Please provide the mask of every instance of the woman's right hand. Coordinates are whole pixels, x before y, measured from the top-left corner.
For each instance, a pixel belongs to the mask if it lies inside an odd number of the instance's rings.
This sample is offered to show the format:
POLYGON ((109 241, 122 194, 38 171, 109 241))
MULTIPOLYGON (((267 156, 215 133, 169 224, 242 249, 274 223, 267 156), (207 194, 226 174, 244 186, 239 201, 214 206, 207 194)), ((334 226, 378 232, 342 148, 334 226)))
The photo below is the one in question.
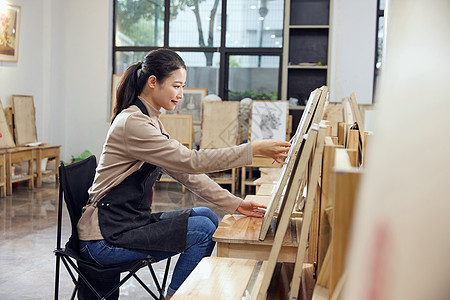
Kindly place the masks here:
POLYGON ((268 139, 264 139, 266 140, 262 140, 251 142, 252 146, 253 156, 261 155, 272 158, 279 164, 285 164, 284 159, 286 159, 288 155, 289 149, 291 145, 290 142, 268 139))

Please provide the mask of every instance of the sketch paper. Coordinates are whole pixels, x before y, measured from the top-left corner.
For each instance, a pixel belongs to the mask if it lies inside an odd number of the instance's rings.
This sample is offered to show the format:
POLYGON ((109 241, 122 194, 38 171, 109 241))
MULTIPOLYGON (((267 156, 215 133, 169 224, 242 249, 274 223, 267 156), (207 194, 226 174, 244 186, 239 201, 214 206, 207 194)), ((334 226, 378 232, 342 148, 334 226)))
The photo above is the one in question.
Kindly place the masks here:
POLYGON ((251 121, 249 135, 249 141, 255 141, 265 139, 271 139, 286 140, 286 129, 288 110, 288 101, 252 101, 251 121))

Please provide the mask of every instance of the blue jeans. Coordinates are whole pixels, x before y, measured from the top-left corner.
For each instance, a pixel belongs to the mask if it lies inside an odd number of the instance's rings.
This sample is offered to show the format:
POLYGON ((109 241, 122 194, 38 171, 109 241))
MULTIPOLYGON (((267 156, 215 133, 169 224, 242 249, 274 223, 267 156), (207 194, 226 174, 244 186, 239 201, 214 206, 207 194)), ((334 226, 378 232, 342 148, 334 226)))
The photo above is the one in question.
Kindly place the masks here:
MULTIPOLYGON (((193 208, 188 220, 188 224, 186 242, 186 249, 180 256, 178 260, 173 273, 171 282, 166 293, 172 296, 203 257, 210 256, 215 244, 211 239, 218 225, 218 218, 209 208, 203 207, 193 208)), ((95 240, 91 241, 80 241, 80 253, 85 260, 106 266, 109 265, 127 263, 150 255, 158 261, 159 261, 178 254, 173 252, 151 251, 131 249, 116 247, 108 243, 104 240, 95 240)), ((163 214, 160 218, 165 218, 163 214)))

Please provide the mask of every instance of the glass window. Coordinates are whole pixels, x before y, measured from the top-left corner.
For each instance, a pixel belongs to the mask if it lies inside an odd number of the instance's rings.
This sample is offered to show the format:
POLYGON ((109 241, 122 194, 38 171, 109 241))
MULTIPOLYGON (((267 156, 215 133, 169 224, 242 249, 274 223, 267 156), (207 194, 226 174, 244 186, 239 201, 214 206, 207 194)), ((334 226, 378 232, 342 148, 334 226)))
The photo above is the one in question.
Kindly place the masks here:
POLYGON ((227 2, 227 20, 226 47, 282 47, 283 18, 284 8, 284 1, 280 0, 231 0, 227 2))
POLYGON ((376 67, 377 69, 381 68, 382 62, 382 54, 384 35, 384 17, 380 17, 378 21, 378 25, 377 42, 377 58, 376 67))
POLYGON ((139 1, 131 0, 117 0, 116 5, 115 42, 115 46, 163 46, 164 34, 164 0, 139 1))
POLYGON ((194 88, 207 88, 209 94, 215 94, 224 99, 229 99, 229 93, 237 99, 246 91, 252 91, 252 98, 256 99, 254 93, 259 93, 258 97, 278 99, 279 70, 282 51, 282 43, 284 0, 131 0, 114 0, 114 9, 113 74, 121 74, 132 64, 141 60, 147 52, 164 46, 179 52, 187 65, 187 86, 194 88), (229 64, 219 60, 224 58, 228 58, 229 64), (227 1, 225 13, 223 2, 227 1), (223 23, 227 28, 221 28, 223 23), (170 3, 170 12, 167 10, 170 3))
POLYGON ((148 52, 136 52, 130 51, 124 52, 126 51, 115 52, 115 64, 114 73, 117 74, 123 74, 125 71, 130 65, 142 60, 143 58, 147 53, 148 52))
POLYGON ((207 88, 207 94, 214 94, 218 95, 218 86, 220 62, 220 57, 219 53, 209 52, 179 52, 180 56, 182 57, 185 62, 187 68, 187 72, 186 87, 201 88, 207 88), (210 65, 206 64, 209 59, 212 63, 210 65))
POLYGON ((219 47, 221 34, 221 19, 220 15, 221 5, 221 0, 210 0, 200 1, 196 0, 187 2, 182 0, 171 0, 170 5, 170 25, 169 47, 219 47))
POLYGON ((231 55, 229 58, 229 65, 228 100, 241 100, 248 97, 254 100, 258 99, 263 100, 274 100, 278 99, 277 93, 278 92, 280 56, 274 56, 240 55, 231 55))

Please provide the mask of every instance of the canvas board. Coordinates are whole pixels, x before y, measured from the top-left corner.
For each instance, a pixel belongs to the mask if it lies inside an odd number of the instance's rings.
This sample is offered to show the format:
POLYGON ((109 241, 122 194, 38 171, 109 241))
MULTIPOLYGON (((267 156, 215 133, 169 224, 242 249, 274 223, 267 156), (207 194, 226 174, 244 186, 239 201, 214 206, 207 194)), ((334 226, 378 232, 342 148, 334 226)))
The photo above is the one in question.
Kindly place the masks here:
POLYGON ((250 117, 249 141, 256 141, 264 139, 269 139, 286 140, 286 130, 289 106, 288 101, 274 100, 276 101, 268 101, 256 100, 252 101, 252 105, 250 117))
POLYGON ((238 140, 239 118, 240 101, 203 101, 203 113, 201 130, 200 149, 214 149, 228 147, 237 145, 238 140))
POLYGON ((16 145, 19 146, 25 145, 29 143, 33 143, 37 142, 36 122, 35 115, 35 109, 34 105, 33 96, 23 95, 13 95, 12 98, 13 107, 14 131, 16 145))
POLYGON ((9 128, 5 115, 1 101, 0 102, 0 148, 10 148, 15 147, 15 145, 13 137, 9 129, 9 128))

